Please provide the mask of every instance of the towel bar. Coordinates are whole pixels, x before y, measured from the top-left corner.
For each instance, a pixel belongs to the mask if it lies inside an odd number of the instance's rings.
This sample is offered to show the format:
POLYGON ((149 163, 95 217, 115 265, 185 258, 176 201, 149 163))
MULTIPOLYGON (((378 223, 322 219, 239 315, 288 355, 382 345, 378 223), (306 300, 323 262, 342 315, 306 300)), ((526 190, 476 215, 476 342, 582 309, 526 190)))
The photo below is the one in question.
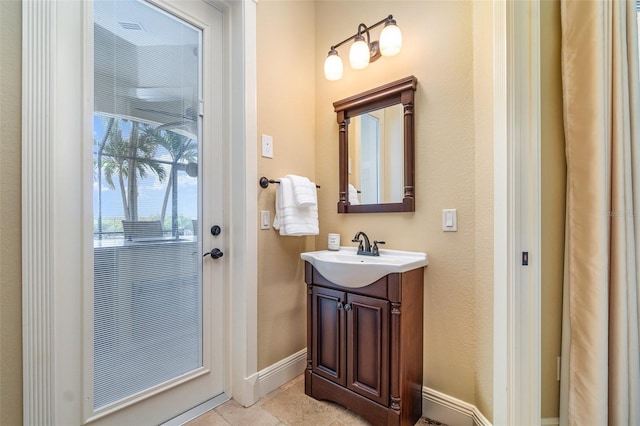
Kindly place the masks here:
MULTIPOLYGON (((273 184, 276 183, 280 183, 280 181, 271 179, 269 179, 263 176, 263 177, 260 178, 259 183, 262 188, 267 188, 271 182, 273 184)), ((316 184, 315 186, 316 186, 319 190, 320 186, 316 184)))

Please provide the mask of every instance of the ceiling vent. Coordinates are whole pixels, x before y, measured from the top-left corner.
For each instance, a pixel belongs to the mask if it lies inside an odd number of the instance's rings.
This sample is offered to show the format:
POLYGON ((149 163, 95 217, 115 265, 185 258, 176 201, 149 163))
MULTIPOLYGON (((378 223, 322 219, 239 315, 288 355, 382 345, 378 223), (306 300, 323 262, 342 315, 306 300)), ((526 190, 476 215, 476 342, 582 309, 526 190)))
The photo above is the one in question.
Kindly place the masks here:
POLYGON ((118 22, 121 27, 126 30, 139 31, 145 31, 141 24, 136 22, 126 22, 120 21, 118 22))

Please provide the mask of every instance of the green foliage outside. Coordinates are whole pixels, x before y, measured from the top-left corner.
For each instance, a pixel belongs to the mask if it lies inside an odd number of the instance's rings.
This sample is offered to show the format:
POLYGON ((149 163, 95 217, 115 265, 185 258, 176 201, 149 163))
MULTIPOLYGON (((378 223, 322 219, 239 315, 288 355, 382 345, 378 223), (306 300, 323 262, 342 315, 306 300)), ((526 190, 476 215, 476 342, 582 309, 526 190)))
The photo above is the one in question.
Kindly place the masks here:
POLYGON ((103 217, 94 219, 94 233, 123 233, 121 220, 142 221, 160 220, 166 233, 176 229, 180 233, 192 229, 192 219, 179 215, 175 206, 172 212, 166 213, 172 193, 175 201, 177 196, 176 177, 177 166, 197 161, 197 141, 170 131, 158 130, 148 125, 131 121, 129 135, 124 137, 121 125, 127 120, 120 118, 104 118, 105 134, 101 141, 94 140, 95 151, 94 164, 95 179, 101 183, 104 178, 104 184, 112 190, 119 190, 124 213, 124 217, 103 217), (168 179, 160 214, 141 218, 138 213, 138 182, 151 174, 155 174, 161 183, 168 179), (158 148, 163 148, 171 158, 168 171, 158 158, 158 148), (176 216, 176 223, 173 223, 173 216, 176 216))

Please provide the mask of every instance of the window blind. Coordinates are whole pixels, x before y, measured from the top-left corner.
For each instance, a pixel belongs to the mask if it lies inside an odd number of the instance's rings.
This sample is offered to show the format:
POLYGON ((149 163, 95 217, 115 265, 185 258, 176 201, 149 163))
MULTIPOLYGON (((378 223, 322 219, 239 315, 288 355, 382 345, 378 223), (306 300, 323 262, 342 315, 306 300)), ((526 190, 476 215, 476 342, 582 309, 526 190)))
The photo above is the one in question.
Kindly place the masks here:
POLYGON ((201 258, 197 235, 199 205, 197 172, 190 165, 198 163, 198 125, 196 109, 199 92, 201 35, 199 30, 144 2, 125 0, 99 0, 94 3, 94 138, 93 143, 94 161, 94 283, 93 349, 94 367, 94 409, 99 409, 169 381, 202 366, 202 313, 201 258))

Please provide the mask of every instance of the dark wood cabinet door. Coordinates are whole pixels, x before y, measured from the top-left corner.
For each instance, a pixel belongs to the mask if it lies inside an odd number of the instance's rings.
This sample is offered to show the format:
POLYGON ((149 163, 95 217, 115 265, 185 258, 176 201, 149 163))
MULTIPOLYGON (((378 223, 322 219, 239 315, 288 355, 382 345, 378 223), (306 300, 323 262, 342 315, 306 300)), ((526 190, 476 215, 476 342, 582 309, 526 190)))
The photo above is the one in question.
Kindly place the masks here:
POLYGON ((313 336, 312 363, 312 372, 346 387, 346 328, 344 310, 346 292, 338 291, 314 286, 312 296, 312 332, 313 336))
POLYGON ((345 312, 347 316, 347 387, 353 391, 385 406, 389 405, 389 354, 390 350, 389 341, 390 305, 389 301, 353 294, 348 294, 345 312))

